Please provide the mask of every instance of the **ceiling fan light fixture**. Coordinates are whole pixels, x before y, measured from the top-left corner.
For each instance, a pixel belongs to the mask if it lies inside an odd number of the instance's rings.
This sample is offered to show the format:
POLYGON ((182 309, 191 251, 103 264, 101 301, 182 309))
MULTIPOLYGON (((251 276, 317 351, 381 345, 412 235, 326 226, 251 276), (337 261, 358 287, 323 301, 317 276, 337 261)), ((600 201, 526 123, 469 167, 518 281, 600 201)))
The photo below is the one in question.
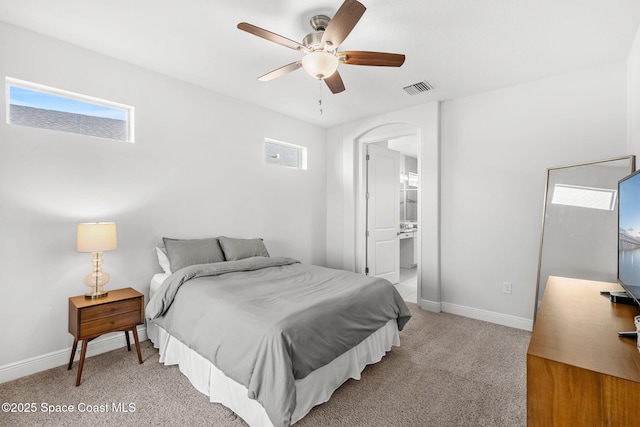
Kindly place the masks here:
POLYGON ((314 78, 322 80, 332 75, 337 69, 339 62, 337 56, 323 50, 315 51, 306 54, 302 59, 302 66, 307 73, 314 78))

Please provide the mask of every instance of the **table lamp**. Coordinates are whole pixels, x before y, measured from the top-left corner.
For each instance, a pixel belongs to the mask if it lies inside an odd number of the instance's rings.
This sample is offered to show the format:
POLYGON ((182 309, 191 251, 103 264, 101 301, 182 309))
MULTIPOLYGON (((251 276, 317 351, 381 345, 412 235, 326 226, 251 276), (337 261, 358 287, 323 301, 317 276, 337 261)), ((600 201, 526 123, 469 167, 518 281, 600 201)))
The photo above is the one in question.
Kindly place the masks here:
POLYGON ((108 292, 103 290, 103 286, 109 281, 110 277, 108 273, 102 271, 103 256, 102 252, 117 249, 116 224, 112 222, 96 222, 94 223, 84 223, 78 224, 77 239, 77 246, 76 251, 84 253, 92 253, 92 263, 93 271, 84 278, 84 284, 93 289, 85 295, 85 298, 95 299, 108 296, 108 292))

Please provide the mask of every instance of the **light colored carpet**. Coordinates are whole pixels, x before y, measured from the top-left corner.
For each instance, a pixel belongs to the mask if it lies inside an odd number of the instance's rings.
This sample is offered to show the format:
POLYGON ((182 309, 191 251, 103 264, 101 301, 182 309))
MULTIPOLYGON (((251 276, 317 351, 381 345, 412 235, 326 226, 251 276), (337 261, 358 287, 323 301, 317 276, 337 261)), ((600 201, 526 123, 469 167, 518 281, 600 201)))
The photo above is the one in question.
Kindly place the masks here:
MULTIPOLYGON (((444 313, 431 313, 418 309, 415 304, 409 304, 414 316, 401 333, 401 346, 393 349, 377 364, 366 367, 360 381, 350 380, 335 392, 330 401, 315 408, 295 426, 301 427, 318 426, 432 426, 436 427, 463 426, 517 427, 526 425, 526 351, 530 336, 528 332, 444 313)), ((144 365, 138 365, 135 349, 130 354, 124 348, 86 359, 81 387, 74 387, 78 363, 69 371, 63 366, 0 385, 0 402, 36 403, 36 413, 0 413, 0 426, 61 426, 78 425, 161 426, 165 425, 246 426, 233 412, 218 404, 210 403, 207 397, 195 390, 175 366, 167 367, 158 362, 158 353, 148 340, 141 343, 144 365), (43 405, 74 405, 76 412, 47 414, 41 411, 43 405), (110 412, 77 412, 82 403, 100 409, 108 407, 110 412), (112 412, 114 404, 128 408, 129 412, 112 412)))

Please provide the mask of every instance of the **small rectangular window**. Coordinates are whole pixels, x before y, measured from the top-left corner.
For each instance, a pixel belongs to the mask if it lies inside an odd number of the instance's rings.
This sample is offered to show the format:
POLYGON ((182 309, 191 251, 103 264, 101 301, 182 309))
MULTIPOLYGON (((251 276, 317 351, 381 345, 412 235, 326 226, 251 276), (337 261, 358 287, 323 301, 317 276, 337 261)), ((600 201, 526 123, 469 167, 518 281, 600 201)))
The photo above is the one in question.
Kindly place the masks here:
POLYGON ((265 163, 300 169, 307 169, 307 151, 306 147, 296 145, 273 140, 269 139, 265 139, 265 163))
POLYGON ((134 142, 133 122, 134 112, 134 107, 24 81, 6 77, 5 85, 7 108, 7 124, 19 125, 53 130, 130 142, 134 142))
POLYGON ((616 195, 617 191, 614 189, 608 189, 587 187, 561 184, 554 185, 554 193, 552 199, 552 204, 558 204, 578 207, 611 211, 615 209, 616 195))

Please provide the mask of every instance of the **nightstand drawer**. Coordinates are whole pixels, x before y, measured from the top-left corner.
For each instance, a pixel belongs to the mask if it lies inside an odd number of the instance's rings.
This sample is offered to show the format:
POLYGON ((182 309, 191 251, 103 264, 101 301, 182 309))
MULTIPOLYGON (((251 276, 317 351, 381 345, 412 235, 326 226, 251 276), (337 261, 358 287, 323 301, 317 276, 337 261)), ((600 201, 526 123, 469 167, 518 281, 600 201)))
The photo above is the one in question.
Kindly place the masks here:
POLYGON ((132 311, 114 316, 104 317, 90 321, 81 323, 80 326, 79 336, 83 337, 101 334, 119 330, 119 329, 133 326, 142 323, 141 314, 139 309, 136 311, 132 311))
POLYGON ((107 317, 116 317, 128 312, 140 312, 141 308, 141 299, 138 298, 99 305, 96 306, 83 308, 80 312, 80 323, 88 322, 107 317))

